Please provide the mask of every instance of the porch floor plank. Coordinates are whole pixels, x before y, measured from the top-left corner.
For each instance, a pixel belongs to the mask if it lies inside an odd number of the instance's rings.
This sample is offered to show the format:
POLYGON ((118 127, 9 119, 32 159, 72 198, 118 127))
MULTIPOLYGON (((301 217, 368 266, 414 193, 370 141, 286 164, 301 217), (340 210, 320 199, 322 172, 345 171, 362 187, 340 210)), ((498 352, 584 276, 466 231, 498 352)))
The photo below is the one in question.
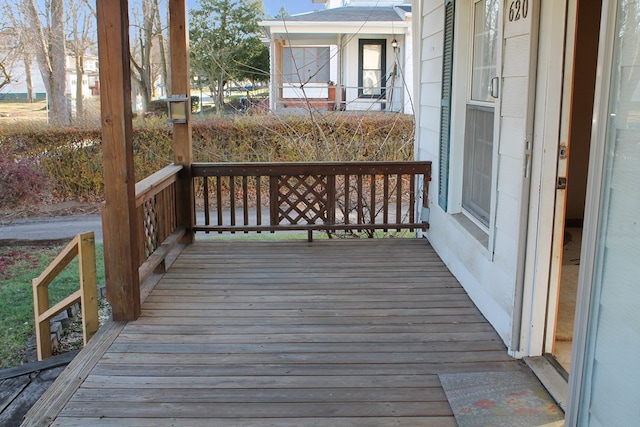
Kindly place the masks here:
POLYGON ((53 426, 248 426, 423 426, 448 427, 457 425, 438 379, 437 373, 518 370, 524 369, 520 363, 508 356, 503 343, 424 239, 418 239, 361 240, 276 241, 202 241, 188 246, 150 293, 137 321, 127 323, 70 399, 61 408, 53 426))

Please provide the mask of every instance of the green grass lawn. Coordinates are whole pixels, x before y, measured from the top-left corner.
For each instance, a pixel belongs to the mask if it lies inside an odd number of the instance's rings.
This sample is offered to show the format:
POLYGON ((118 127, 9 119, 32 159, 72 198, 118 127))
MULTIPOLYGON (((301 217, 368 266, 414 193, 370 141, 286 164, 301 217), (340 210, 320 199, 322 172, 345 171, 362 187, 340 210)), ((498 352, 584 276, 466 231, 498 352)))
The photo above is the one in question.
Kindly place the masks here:
POLYGON ((16 113, 35 112, 44 111, 46 106, 46 101, 42 100, 31 103, 21 100, 2 100, 0 103, 0 113, 16 113))
MULTIPOLYGON (((22 353, 28 340, 34 335, 34 324, 33 297, 31 280, 41 274, 62 249, 62 246, 16 246, 0 247, 0 369, 21 364, 22 353)), ((64 269, 49 287, 50 306, 54 304, 79 288, 77 257, 68 267, 64 269)), ((99 284, 104 282, 103 244, 96 244, 96 260, 98 275, 97 280, 99 284)))

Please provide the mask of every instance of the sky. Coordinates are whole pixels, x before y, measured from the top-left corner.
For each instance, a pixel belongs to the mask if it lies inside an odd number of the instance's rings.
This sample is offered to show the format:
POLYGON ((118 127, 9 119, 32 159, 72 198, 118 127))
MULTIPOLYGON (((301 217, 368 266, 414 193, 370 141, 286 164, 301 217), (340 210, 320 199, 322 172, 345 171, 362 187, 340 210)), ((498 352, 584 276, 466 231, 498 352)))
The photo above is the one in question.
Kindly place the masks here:
MULTIPOLYGON (((324 4, 313 4, 311 0, 262 0, 263 2, 265 14, 267 18, 276 16, 283 5, 290 15, 317 10, 324 10, 324 4)), ((187 0, 188 9, 194 8, 198 6, 198 0, 187 0)))
POLYGON ((279 11, 282 6, 284 6, 289 14, 294 14, 316 10, 320 10, 324 9, 324 5, 320 4, 313 4, 311 0, 263 0, 265 14, 268 16, 275 16, 279 11))

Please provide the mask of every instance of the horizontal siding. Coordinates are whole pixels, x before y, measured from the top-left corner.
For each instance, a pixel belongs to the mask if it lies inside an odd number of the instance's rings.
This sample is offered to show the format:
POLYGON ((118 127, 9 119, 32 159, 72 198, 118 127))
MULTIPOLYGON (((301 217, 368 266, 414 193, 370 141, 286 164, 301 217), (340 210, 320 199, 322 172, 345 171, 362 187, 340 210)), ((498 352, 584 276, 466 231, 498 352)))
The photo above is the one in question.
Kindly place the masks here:
POLYGON ((524 118, 526 113, 527 101, 526 97, 527 95, 529 80, 527 77, 512 77, 503 79, 501 114, 504 117, 524 118))
POLYGON ((442 58, 443 38, 443 33, 444 32, 440 31, 423 39, 423 43, 421 51, 422 59, 427 60, 435 58, 442 58))
POLYGON ((507 196, 513 198, 511 199, 519 200, 521 195, 522 189, 523 161, 524 160, 505 155, 500 155, 500 174, 498 178, 498 191, 501 196, 507 196))
MULTIPOLYGON (((421 107, 420 116, 420 120, 421 128, 434 132, 439 133, 439 116, 434 114, 435 111, 439 114, 440 108, 438 107, 421 107)), ((435 178, 435 173, 432 173, 432 177, 435 178)), ((435 160, 434 163, 435 166, 435 160)))
POLYGON ((529 52, 530 36, 527 34, 505 40, 504 47, 504 61, 503 72, 502 74, 504 78, 517 77, 525 77, 529 75, 529 52))
MULTIPOLYGON (((500 228, 496 230, 495 239, 495 245, 496 249, 493 262, 500 270, 505 272, 510 277, 515 277, 517 264, 514 261, 513 254, 518 252, 518 244, 517 237, 515 237, 510 233, 504 233, 500 228)), ((508 307, 513 303, 512 299, 514 295, 510 294, 511 301, 504 301, 503 306, 508 307)))
POLYGON ((442 67, 442 57, 426 60, 421 62, 422 65, 420 73, 421 80, 420 82, 421 84, 430 83, 441 83, 442 67))
MULTIPOLYGON (((520 209, 522 204, 523 166, 525 146, 527 108, 529 104, 531 38, 530 33, 531 19, 519 23, 506 25, 502 55, 504 64, 501 71, 502 83, 499 111, 501 117, 499 151, 495 166, 497 173, 497 192, 496 220, 493 237, 494 247, 488 248, 473 236, 459 216, 448 214, 436 207, 434 194, 430 196, 433 206, 430 219, 429 239, 482 311, 498 331, 505 342, 510 342, 517 266, 520 209)), ((444 0, 424 0, 422 4, 421 52, 419 129, 418 142, 421 159, 432 160, 437 168, 439 156, 440 86, 442 70, 442 49, 444 0)), ((454 73, 454 90, 458 107, 454 108, 451 159, 454 175, 450 184, 453 191, 453 212, 460 207, 454 205, 459 198, 455 192, 459 191, 464 125, 463 104, 466 71, 458 69, 464 65, 468 44, 457 34, 466 32, 469 24, 456 21, 456 43, 457 69, 454 73)), ((470 4, 458 1, 457 17, 464 19, 464 9, 470 4)), ((438 188, 437 171, 434 171, 432 189, 438 188)))
POLYGON ((435 107, 440 108, 441 88, 441 82, 436 83, 429 83, 421 85, 421 105, 435 107))
POLYGON ((439 33, 443 31, 444 13, 444 7, 443 2, 439 2, 441 5, 432 9, 427 13, 423 16, 421 34, 422 38, 425 39, 435 34, 439 33))
POLYGON ((499 154, 502 156, 507 156, 515 159, 524 160, 525 136, 525 122, 524 118, 518 117, 502 117, 500 125, 501 143, 499 146, 499 154))
POLYGON ((498 201, 496 209, 496 237, 494 247, 494 262, 499 269, 504 272, 515 280, 517 264, 517 260, 519 221, 519 216, 520 200, 509 196, 504 193, 498 192, 498 201))

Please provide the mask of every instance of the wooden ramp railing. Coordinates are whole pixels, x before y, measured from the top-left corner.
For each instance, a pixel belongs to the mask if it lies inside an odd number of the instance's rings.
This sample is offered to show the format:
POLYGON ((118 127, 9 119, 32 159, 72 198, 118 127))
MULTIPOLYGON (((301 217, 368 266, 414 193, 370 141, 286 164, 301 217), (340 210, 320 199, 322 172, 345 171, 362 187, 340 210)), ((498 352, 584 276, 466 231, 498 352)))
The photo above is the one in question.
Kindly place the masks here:
POLYGON ((52 356, 50 320, 55 316, 79 301, 81 305, 83 332, 83 341, 85 345, 97 331, 99 327, 94 232, 88 232, 77 235, 52 262, 39 277, 33 279, 32 284, 34 300, 34 310, 36 329, 37 357, 39 361, 52 356), (79 290, 68 296, 52 307, 49 307, 49 292, 48 287, 57 276, 77 255, 79 259, 78 265, 79 275, 79 290))
POLYGON ((427 200, 426 193, 431 174, 431 162, 376 162, 256 163, 196 163, 191 166, 196 188, 201 188, 204 201, 204 223, 195 224, 194 231, 217 232, 233 232, 299 230, 315 230, 332 232, 338 230, 365 232, 372 238, 374 230, 426 229, 429 225, 415 220, 417 182, 422 179, 423 202, 427 200))

